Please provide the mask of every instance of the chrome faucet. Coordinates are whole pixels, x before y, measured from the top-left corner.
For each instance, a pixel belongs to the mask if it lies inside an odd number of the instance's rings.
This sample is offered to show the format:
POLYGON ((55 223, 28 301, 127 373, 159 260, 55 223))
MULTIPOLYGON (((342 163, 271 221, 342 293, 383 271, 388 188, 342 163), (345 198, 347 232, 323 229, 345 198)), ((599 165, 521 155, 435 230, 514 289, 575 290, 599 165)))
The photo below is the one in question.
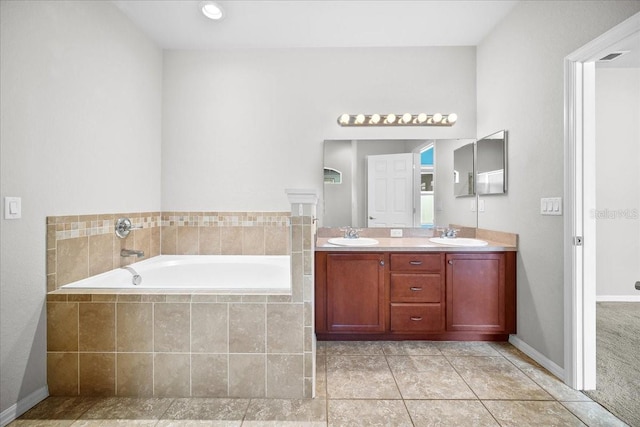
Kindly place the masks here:
POLYGON ((360 237, 359 232, 363 230, 359 229, 356 229, 350 226, 347 226, 349 227, 339 229, 344 232, 344 238, 352 239, 356 239, 360 237))
POLYGON ((126 257, 135 256, 139 258, 144 256, 144 251, 140 250, 121 249, 120 256, 122 257, 126 257))
POLYGON ((449 228, 443 228, 441 231, 441 238, 456 238, 458 233, 459 229, 449 228))

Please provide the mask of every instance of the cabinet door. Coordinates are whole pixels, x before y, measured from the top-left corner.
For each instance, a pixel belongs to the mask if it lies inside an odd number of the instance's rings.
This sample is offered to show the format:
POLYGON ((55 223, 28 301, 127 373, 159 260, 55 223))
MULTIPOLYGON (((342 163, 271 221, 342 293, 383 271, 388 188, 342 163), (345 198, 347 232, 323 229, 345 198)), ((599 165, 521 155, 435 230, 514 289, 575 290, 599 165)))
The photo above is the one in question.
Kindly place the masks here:
POLYGON ((507 328, 506 321, 505 292, 506 286, 505 257, 503 253, 479 253, 475 254, 450 254, 446 255, 447 331, 472 331, 505 332, 507 328))
POLYGON ((381 332, 385 331, 384 276, 384 254, 379 254, 327 254, 326 289, 327 330, 335 332, 381 332))

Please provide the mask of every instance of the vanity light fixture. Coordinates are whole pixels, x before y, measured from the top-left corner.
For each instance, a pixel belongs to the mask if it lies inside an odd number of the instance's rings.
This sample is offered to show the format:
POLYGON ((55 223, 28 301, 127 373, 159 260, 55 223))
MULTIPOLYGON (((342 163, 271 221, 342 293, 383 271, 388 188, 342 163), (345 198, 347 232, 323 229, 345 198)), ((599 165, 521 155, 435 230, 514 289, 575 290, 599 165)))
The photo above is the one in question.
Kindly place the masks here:
POLYGON ((205 0, 200 3, 200 7, 203 14, 208 18, 214 20, 221 20, 224 16, 224 12, 222 8, 218 4, 213 1, 205 0))
POLYGON ((454 125, 458 118, 455 113, 445 114, 436 113, 431 115, 424 113, 414 114, 406 113, 398 115, 392 113, 383 115, 377 114, 366 115, 362 114, 351 115, 345 113, 338 117, 337 122, 340 126, 346 127, 369 126, 438 126, 449 127, 454 125))

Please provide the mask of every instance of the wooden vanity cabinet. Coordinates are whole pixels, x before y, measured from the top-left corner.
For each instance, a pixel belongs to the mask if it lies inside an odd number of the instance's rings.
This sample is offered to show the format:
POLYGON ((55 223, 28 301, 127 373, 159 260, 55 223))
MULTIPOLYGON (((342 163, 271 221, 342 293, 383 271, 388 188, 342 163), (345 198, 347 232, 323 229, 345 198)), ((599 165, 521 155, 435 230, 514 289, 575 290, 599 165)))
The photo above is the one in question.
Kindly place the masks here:
POLYGON ((383 253, 328 253, 317 252, 316 257, 316 277, 324 277, 322 292, 324 296, 320 298, 316 294, 316 311, 324 314, 323 319, 317 319, 317 330, 329 332, 340 332, 345 333, 384 332, 386 320, 385 299, 385 265, 387 256, 383 253))
POLYGON ((391 253, 390 258, 390 329, 391 333, 416 332, 442 332, 445 328, 445 305, 444 254, 429 254, 419 253, 397 254, 391 253))
POLYGON ((451 253, 446 255, 447 323, 447 331, 465 331, 507 333, 515 333, 515 252, 489 253, 475 252, 477 253, 451 253))
POLYGON ((397 340, 413 339, 434 340, 483 340, 506 341, 510 333, 515 333, 516 281, 516 252, 415 252, 332 252, 316 251, 315 256, 315 312, 317 338, 321 340, 374 340, 378 339, 397 340))

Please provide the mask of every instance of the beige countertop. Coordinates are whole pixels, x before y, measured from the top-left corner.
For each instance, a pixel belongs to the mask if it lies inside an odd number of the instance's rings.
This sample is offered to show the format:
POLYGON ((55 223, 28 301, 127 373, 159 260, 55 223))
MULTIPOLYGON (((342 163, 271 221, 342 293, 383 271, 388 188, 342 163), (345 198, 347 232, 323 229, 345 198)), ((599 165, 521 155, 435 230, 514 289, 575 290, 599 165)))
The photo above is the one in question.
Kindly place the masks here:
POLYGON ((386 251, 403 252, 485 252, 508 251, 517 251, 517 246, 499 242, 482 239, 488 242, 488 246, 454 246, 439 244, 431 242, 429 237, 404 237, 400 238, 380 237, 374 237, 380 243, 370 246, 341 246, 328 243, 329 238, 325 237, 318 237, 316 244, 316 251, 347 252, 382 252, 386 251))

